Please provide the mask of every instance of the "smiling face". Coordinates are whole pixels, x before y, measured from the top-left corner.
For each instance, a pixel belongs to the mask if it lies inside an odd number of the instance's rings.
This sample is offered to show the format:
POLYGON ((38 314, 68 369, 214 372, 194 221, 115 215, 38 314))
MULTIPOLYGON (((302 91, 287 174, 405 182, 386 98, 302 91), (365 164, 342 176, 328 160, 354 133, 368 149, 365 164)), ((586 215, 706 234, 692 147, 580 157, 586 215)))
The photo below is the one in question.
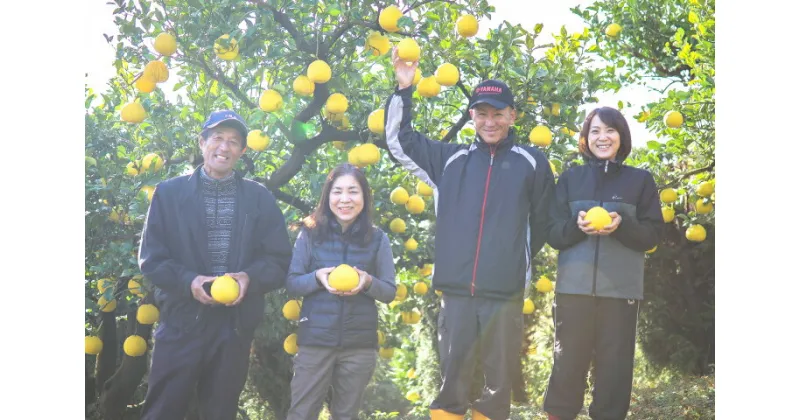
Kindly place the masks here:
POLYGON ((201 137, 199 143, 204 160, 204 167, 207 174, 211 177, 217 179, 223 178, 231 174, 235 165, 238 160, 245 152, 245 141, 240 131, 232 127, 226 126, 220 126, 211 128, 205 139, 201 137))
POLYGON ((486 103, 482 103, 469 110, 470 115, 474 122, 477 132, 484 141, 489 144, 496 144, 507 137, 511 126, 514 122, 516 117, 516 112, 513 108, 509 107, 502 109, 498 109, 486 103))
POLYGON ((588 143, 590 151, 599 159, 604 160, 615 160, 618 151, 620 147, 620 133, 613 127, 607 125, 601 120, 599 115, 595 115, 591 121, 588 136, 588 143))
POLYGON ((329 203, 330 209, 345 232, 362 211, 364 207, 364 195, 361 186, 354 176, 347 174, 341 176, 334 180, 329 196, 329 203))

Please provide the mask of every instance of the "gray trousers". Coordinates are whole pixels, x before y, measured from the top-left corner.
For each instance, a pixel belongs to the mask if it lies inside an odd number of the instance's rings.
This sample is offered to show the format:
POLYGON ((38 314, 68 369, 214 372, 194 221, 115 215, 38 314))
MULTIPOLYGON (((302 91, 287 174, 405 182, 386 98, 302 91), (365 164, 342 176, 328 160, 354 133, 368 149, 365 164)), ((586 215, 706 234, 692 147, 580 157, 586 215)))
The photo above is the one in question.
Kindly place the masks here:
POLYGON ((357 420, 363 394, 375 370, 377 359, 377 350, 373 348, 347 349, 311 346, 300 346, 294 360, 294 374, 291 384, 291 405, 286 420, 317 420, 330 386, 334 387, 330 409, 332 420, 357 420))
POLYGON ((499 300, 476 297, 463 297, 444 294, 438 321, 440 367, 443 381, 441 390, 430 406, 431 409, 442 409, 448 412, 461 415, 465 414, 470 404, 469 393, 475 370, 476 355, 480 353, 485 383, 481 397, 471 404, 473 408, 491 419, 503 420, 509 418, 512 390, 513 369, 519 369, 518 361, 522 343, 522 303, 520 299, 499 300))

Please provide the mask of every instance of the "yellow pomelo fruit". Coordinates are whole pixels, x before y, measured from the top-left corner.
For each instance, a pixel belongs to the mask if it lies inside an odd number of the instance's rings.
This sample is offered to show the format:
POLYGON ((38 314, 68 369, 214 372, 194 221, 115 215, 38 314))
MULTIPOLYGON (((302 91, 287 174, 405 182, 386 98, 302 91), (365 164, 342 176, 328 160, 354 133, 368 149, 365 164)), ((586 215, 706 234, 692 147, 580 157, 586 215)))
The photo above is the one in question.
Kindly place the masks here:
POLYGON ((307 75, 310 80, 315 83, 325 83, 330 80, 332 75, 330 66, 326 62, 322 60, 316 60, 310 64, 307 70, 307 75))
POLYGON ((382 359, 387 360, 391 359, 393 355, 394 351, 394 347, 391 347, 387 348, 380 348, 379 351, 379 355, 382 359))
POLYGON ((619 24, 615 23, 612 23, 606 27, 605 32, 606 35, 613 38, 617 37, 620 32, 622 28, 619 24))
POLYGON ((674 219, 675 215, 675 211, 674 208, 670 207, 662 207, 662 216, 664 220, 665 223, 671 223, 674 219))
POLYGON ((711 201, 706 202, 705 203, 703 199, 698 199, 695 204, 695 208, 697 213, 700 214, 705 214, 710 213, 713 209, 713 205, 711 201))
POLYGON ((420 81, 422 77, 422 74, 419 68, 416 68, 414 77, 412 81, 412 85, 417 86, 420 81))
POLYGON ((102 296, 98 299, 97 303, 99 307, 102 312, 112 312, 116 309, 117 303, 116 299, 112 299, 109 303, 104 296, 102 296))
POLYGON ((283 104, 283 100, 281 94, 275 90, 269 89, 263 92, 259 100, 259 106, 263 111, 268 112, 272 112, 280 109, 283 104))
POLYGON ((559 103, 555 103, 551 106, 550 111, 553 116, 559 116, 560 114, 560 105, 559 103))
POLYGON ((155 305, 151 304, 144 304, 139 306, 137 310, 137 314, 136 318, 138 323, 145 325, 150 325, 158 321, 160 313, 158 309, 155 305))
POLYGON ((169 33, 163 32, 156 37, 154 43, 154 49, 160 54, 164 56, 170 56, 177 51, 177 43, 175 37, 169 33))
POLYGON ((544 293, 550 292, 554 290, 553 282, 545 276, 541 276, 536 282, 535 287, 539 292, 544 293))
POLYGON ((416 185, 416 193, 421 196, 432 196, 433 194, 433 189, 426 183, 421 180, 420 179, 416 185))
POLYGON ((613 222, 610 216, 608 211, 601 207, 597 206, 587 211, 586 215, 583 219, 590 222, 590 226, 597 230, 600 230, 613 222))
POLYGON ((361 147, 361 145, 357 145, 348 151, 348 163, 358 167, 362 167, 366 165, 361 163, 360 158, 359 152, 361 147))
POLYGON ((161 83, 167 81, 169 76, 169 72, 167 67, 165 63, 157 60, 153 60, 148 63, 145 67, 142 77, 147 78, 156 83, 161 83))
POLYGON ((420 55, 420 47, 414 39, 410 38, 405 38, 398 43, 398 57, 402 60, 406 62, 413 62, 418 60, 420 55))
POLYGON ((523 307, 523 311, 522 309, 523 314, 530 314, 534 312, 535 307, 534 303, 530 298, 529 298, 524 299, 523 307))
POLYGON ((661 201, 667 204, 675 202, 678 198, 677 192, 672 188, 666 188, 660 192, 660 197, 661 201))
POLYGON ((137 168, 138 166, 136 162, 129 162, 126 166, 125 173, 127 175, 132 176, 136 176, 140 173, 139 172, 137 168))
POLYGON ((310 80, 306 75, 298 75, 293 82, 293 88, 294 92, 302 96, 308 96, 312 95, 315 89, 315 83, 310 80))
POLYGON ((146 113, 141 103, 137 102, 132 102, 123 106, 121 110, 121 119, 126 122, 131 123, 141 123, 146 117, 146 113))
POLYGON ((368 127, 371 132, 375 133, 380 134, 384 133, 384 109, 378 109, 370 113, 368 117, 368 127))
POLYGON ((409 199, 409 193, 404 187, 398 186, 390 192, 390 200, 393 204, 402 205, 406 204, 409 199))
POLYGON ((260 130, 252 130, 248 133, 246 143, 247 143, 247 147, 255 151, 262 151, 266 149, 270 144, 270 140, 269 136, 264 133, 260 130))
POLYGON ((298 351, 297 340, 297 333, 292 333, 287 336, 284 341, 283 347, 286 352, 291 355, 295 355, 298 351))
POLYGON ((707 182, 703 182, 698 186, 697 191, 697 195, 703 197, 708 197, 712 195, 714 193, 715 187, 714 183, 706 181, 707 182))
POLYGON ((456 66, 450 63, 444 63, 438 67, 435 73, 435 78, 436 82, 443 86, 453 86, 458 82, 459 78, 459 72, 456 66))
POLYGON ((657 245, 655 246, 649 250, 646 251, 647 254, 650 254, 656 251, 657 249, 657 245))
POLYGON ((551 144, 553 136, 551 130, 546 126, 542 125, 538 125, 532 129, 529 135, 529 141, 535 145, 542 147, 545 147, 551 144))
POLYGON ((147 350, 147 344, 144 338, 138 335, 132 335, 127 337, 123 345, 123 349, 126 355, 133 357, 138 357, 143 355, 147 350))
POLYGON ((460 36, 467 38, 471 37, 477 34, 479 27, 477 19, 472 14, 466 14, 459 17, 456 23, 457 30, 460 36))
POLYGON ((155 153, 149 153, 142 158, 141 168, 142 172, 146 171, 155 172, 159 171, 164 165, 164 161, 162 157, 155 153))
POLYGON ((237 58, 239 54, 238 40, 230 38, 230 34, 225 34, 219 37, 218 37, 214 44, 214 51, 218 58, 229 61, 237 58), (228 44, 227 40, 230 40, 228 44))
POLYGON ((85 336, 85 354, 95 355, 99 354, 102 350, 103 346, 102 340, 96 336, 85 336))
POLYGON ((235 301, 239 296, 240 288, 238 282, 233 278, 227 275, 223 275, 218 277, 213 281, 210 289, 211 297, 218 302, 225 304, 229 304, 235 301))
POLYGON ((128 282, 128 290, 131 294, 136 295, 141 297, 142 296, 144 291, 141 285, 138 281, 134 279, 130 279, 128 282))
POLYGON ((331 287, 339 291, 349 291, 353 289, 358 285, 359 279, 358 272, 350 266, 346 264, 339 264, 329 275, 328 282, 331 287))
POLYGON ((114 281, 110 279, 106 278, 97 281, 96 285, 98 290, 101 294, 105 292, 105 290, 109 288, 114 286, 114 281))
POLYGON ((423 212, 425 208, 425 203, 420 196, 415 194, 416 195, 411 195, 405 205, 407 210, 412 214, 419 214, 423 212))
POLYGON ((401 233, 405 232, 406 228, 406 224, 404 220, 399 218, 396 218, 391 221, 389 225, 391 232, 396 233, 401 233))
POLYGON ((335 114, 342 114, 346 111, 348 107, 348 103, 347 99, 344 94, 338 93, 334 93, 327 98, 326 105, 326 111, 335 114))
POLYGON ((394 300, 397 301, 402 301, 406 299, 408 291, 407 287, 403 284, 397 284, 396 287, 396 295, 394 300))
POLYGON ((368 35, 367 39, 366 48, 370 51, 373 56, 380 56, 385 54, 389 51, 390 47, 390 42, 388 37, 383 35, 379 32, 373 31, 368 35))
POLYGON ((284 317, 289 320, 298 320, 300 315, 301 309, 301 303, 297 300, 289 300, 283 305, 282 312, 284 317))
POLYGON ((434 76, 428 76, 430 77, 425 77, 420 80, 417 86, 417 90, 421 96, 426 97, 433 97, 439 94, 441 90, 441 87, 437 81, 436 81, 434 76))
POLYGON ((377 163, 380 161, 380 151, 377 146, 372 143, 364 143, 360 148, 358 152, 361 165, 369 165, 377 163))
POLYGON ((428 287, 426 283, 422 282, 418 282, 414 285, 413 289, 414 293, 419 295, 423 295, 427 293, 428 289, 428 287))
POLYGON ((142 75, 136 80, 135 84, 135 88, 141 92, 145 93, 149 93, 155 90, 156 86, 156 82, 153 81, 147 77, 145 77, 142 75))
POLYGON ((665 114, 664 121, 665 125, 671 128, 677 128, 681 126, 683 122, 683 117, 681 113, 677 111, 670 111, 665 114))
POLYGON ((155 188, 154 186, 146 185, 145 185, 141 187, 140 191, 144 191, 147 197, 148 201, 152 201, 153 193, 154 195, 155 188))
POLYGON ((404 243, 404 247, 406 251, 415 251, 418 247, 418 243, 414 238, 410 238, 404 243))
POLYGON ((688 227, 685 234, 688 240, 694 242, 703 242, 706 238, 706 232, 705 228, 701 225, 696 224, 688 227))
POLYGON ((379 15, 379 24, 381 28, 388 32, 395 32, 399 31, 399 27, 397 26, 398 20, 402 17, 402 13, 398 7, 391 5, 382 10, 379 15))

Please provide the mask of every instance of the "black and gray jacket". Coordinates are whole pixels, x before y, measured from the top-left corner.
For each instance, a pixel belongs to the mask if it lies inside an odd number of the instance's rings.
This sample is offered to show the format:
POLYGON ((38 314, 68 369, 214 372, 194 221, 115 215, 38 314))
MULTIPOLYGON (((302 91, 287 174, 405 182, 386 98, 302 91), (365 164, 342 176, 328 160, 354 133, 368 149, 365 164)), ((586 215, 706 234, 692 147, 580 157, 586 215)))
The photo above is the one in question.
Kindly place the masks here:
POLYGON ((530 273, 530 260, 545 244, 549 201, 554 188, 554 180, 547 158, 536 148, 516 144, 513 128, 507 138, 495 145, 489 145, 478 136, 472 144, 450 144, 432 140, 413 130, 411 107, 412 86, 395 92, 387 102, 385 113, 385 130, 388 147, 392 155, 408 170, 432 187, 436 216, 435 239, 435 268, 432 284, 435 289, 456 295, 508 299, 521 296, 530 273))
POLYGON ((286 289, 290 295, 303 298, 299 323, 298 345, 349 348, 377 348, 378 313, 375 300, 388 303, 394 299, 396 292, 394 264, 389 239, 383 231, 375 227, 369 244, 361 245, 353 237, 358 233, 356 224, 345 233, 341 233, 341 226, 333 220, 331 238, 321 241, 315 240, 307 229, 303 229, 297 238, 286 282, 286 289), (329 293, 316 279, 316 270, 321 268, 336 267, 341 264, 348 264, 368 273, 373 279, 369 287, 352 296, 339 296, 329 293))
POLYGON ((568 169, 560 176, 550 211, 551 220, 548 229, 548 243, 559 251, 556 292, 560 293, 631 299, 643 299, 644 252, 654 247, 659 241, 664 223, 661 213, 658 190, 652 175, 648 171, 604 160, 589 159, 586 164, 568 169), (621 224, 612 234, 605 236, 584 234, 577 225, 578 212, 586 211, 595 206, 600 206, 610 212, 616 212, 622 216, 621 224))

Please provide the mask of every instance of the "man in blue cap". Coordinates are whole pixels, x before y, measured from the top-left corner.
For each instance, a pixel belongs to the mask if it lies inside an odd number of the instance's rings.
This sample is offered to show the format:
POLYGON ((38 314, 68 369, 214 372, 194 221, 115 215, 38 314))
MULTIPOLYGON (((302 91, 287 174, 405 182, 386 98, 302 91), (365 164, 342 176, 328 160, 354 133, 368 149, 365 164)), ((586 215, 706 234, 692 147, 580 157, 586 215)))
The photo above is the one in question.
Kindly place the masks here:
POLYGON ((156 287, 155 298, 160 310, 159 324, 154 334, 155 344, 141 418, 153 420, 184 419, 192 394, 197 393, 201 419, 235 420, 239 395, 246 381, 250 349, 255 330, 263 317, 265 293, 283 287, 291 257, 291 248, 284 218, 272 194, 263 186, 236 173, 233 168, 246 149, 247 126, 241 116, 230 110, 212 112, 202 128, 198 143, 205 161, 192 174, 172 178, 158 184, 154 192, 143 230, 138 262, 142 273, 156 287), (209 295, 210 286, 216 277, 227 274, 239 283, 239 297, 231 304, 221 304, 209 295))
POLYGON ((470 144, 446 143, 430 139, 412 128, 412 82, 418 62, 407 63, 398 58, 395 49, 393 61, 398 88, 387 102, 385 113, 385 130, 388 149, 403 166, 433 188, 436 219, 434 272, 432 286, 443 293, 438 322, 438 345, 442 384, 439 394, 430 405, 432 420, 462 419, 471 405, 473 420, 503 420, 509 417, 514 372, 519 369, 522 334, 522 295, 531 271, 531 260, 545 244, 549 204, 554 188, 554 178, 547 159, 541 151, 527 145, 517 143, 512 127, 516 118, 513 96, 508 86, 499 80, 485 80, 475 88, 469 104, 469 111, 478 137, 470 144), (478 353, 483 367, 485 383, 481 398, 471 403, 469 396, 478 353))

